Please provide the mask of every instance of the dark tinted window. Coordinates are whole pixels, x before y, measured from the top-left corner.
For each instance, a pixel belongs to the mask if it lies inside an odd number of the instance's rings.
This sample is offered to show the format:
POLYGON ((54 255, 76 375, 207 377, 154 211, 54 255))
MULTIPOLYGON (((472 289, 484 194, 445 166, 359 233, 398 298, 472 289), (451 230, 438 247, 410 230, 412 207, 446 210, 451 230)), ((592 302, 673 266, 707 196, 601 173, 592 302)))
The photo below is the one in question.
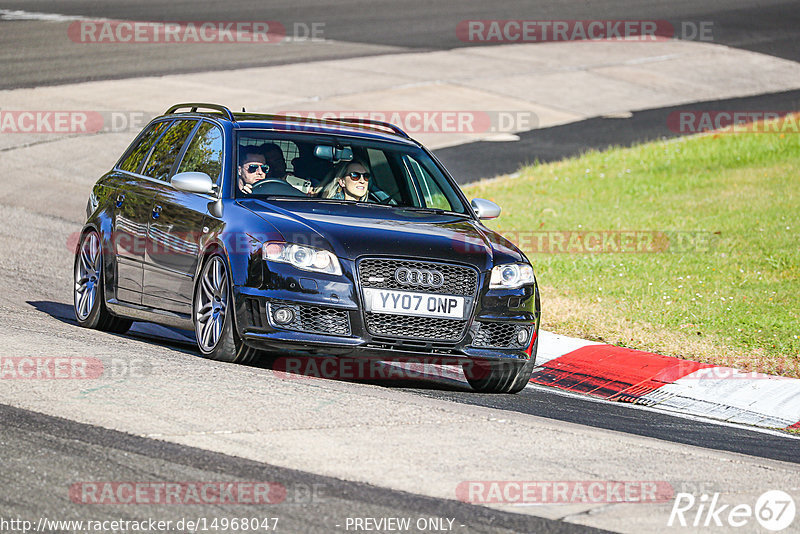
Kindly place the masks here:
POLYGON ((207 174, 216 182, 221 172, 222 166, 223 142, 222 132, 220 128, 208 122, 203 122, 189 145, 177 172, 203 172, 207 174))
POLYGON ((178 120, 173 123, 156 144, 150 156, 145 164, 142 174, 146 176, 161 180, 166 180, 173 165, 185 142, 197 122, 193 120, 178 120))
MULTIPOLYGON (((469 213, 457 188, 424 150, 404 144, 384 142, 366 139, 334 139, 323 136, 315 138, 291 136, 246 129, 238 134, 239 154, 262 151, 270 144, 277 144, 285 155, 288 147, 294 147, 299 157, 293 158, 289 176, 285 179, 290 187, 275 180, 268 179, 252 183, 252 194, 236 187, 236 195, 240 197, 249 196, 299 196, 309 200, 314 198, 368 202, 408 208, 436 209, 463 214, 469 213), (367 194, 359 200, 355 200, 346 194, 341 182, 349 183, 345 177, 351 161, 362 165, 371 176, 367 181, 367 194), (313 189, 309 190, 293 178, 299 174, 312 183, 313 189), (325 147, 332 149, 326 152, 335 156, 325 156, 325 147)), ((358 181, 364 181, 362 176, 358 181)))
POLYGON ((169 123, 169 121, 165 122, 160 122, 152 124, 147 131, 139 140, 135 147, 130 151, 128 155, 119 166, 123 170, 131 172, 136 172, 155 141, 164 130, 169 123))

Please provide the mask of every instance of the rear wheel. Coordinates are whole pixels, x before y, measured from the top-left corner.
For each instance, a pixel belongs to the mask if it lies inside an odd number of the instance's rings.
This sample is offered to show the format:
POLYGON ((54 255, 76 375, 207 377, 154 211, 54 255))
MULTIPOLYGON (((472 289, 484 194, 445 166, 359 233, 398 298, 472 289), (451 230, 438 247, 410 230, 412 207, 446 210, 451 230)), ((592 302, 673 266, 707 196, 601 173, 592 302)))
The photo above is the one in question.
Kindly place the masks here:
POLYGON ((517 360, 485 361, 474 361, 463 364, 463 369, 468 382, 476 391, 484 393, 518 393, 528 384, 535 366, 535 361, 538 345, 538 338, 534 343, 530 359, 522 361, 517 360))
POLYGON ((78 324, 83 327, 116 333, 125 333, 130 327, 133 321, 114 316, 108 310, 105 303, 102 264, 102 249, 99 236, 94 230, 84 234, 76 254, 74 268, 74 311, 78 324))
POLYGON ((214 360, 245 363, 253 359, 258 352, 246 345, 238 336, 234 327, 234 312, 230 278, 225 260, 220 255, 211 255, 206 260, 195 288, 193 319, 198 347, 202 356, 214 360))

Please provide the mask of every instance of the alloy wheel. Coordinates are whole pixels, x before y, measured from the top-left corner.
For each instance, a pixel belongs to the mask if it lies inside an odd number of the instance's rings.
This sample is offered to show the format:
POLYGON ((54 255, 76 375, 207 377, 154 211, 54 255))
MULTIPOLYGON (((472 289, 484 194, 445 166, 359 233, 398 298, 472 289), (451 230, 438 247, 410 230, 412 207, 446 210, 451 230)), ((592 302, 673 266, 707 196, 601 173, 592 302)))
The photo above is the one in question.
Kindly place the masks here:
POLYGON ((202 272, 196 294, 195 313, 195 327, 198 344, 203 352, 212 352, 222 336, 229 299, 227 273, 224 263, 220 257, 214 256, 206 264, 202 272))
POLYGON ((98 234, 91 232, 84 237, 79 250, 79 258, 76 263, 75 272, 74 304, 77 317, 81 320, 86 320, 93 310, 98 294, 98 289, 100 281, 100 244, 98 234))

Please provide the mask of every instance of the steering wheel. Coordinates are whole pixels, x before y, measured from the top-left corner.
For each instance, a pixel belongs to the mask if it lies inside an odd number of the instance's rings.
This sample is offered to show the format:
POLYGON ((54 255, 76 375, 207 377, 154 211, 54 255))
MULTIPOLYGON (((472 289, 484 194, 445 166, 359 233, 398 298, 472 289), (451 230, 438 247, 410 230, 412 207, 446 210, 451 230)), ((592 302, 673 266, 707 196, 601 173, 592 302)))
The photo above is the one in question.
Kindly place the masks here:
POLYGON ((379 204, 386 205, 396 205, 397 203, 395 199, 381 190, 382 196, 379 196, 376 191, 370 190, 368 196, 369 200, 379 204))
POLYGON ((252 194, 269 195, 294 196, 306 196, 306 195, 285 181, 277 179, 266 179, 256 182, 252 187, 252 194))

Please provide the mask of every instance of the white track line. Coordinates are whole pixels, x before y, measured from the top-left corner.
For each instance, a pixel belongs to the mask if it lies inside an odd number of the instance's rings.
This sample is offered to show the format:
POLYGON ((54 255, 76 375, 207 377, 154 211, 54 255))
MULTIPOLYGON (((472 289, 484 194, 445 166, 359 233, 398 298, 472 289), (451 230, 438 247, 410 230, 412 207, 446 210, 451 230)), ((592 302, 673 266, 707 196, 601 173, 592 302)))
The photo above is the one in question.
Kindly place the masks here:
POLYGON ((795 435, 784 431, 741 424, 688 414, 683 412, 676 412, 637 404, 617 402, 582 394, 541 385, 533 383, 529 383, 526 388, 534 389, 562 396, 581 399, 597 403, 619 406, 623 406, 632 409, 636 409, 682 418, 689 420, 745 430, 792 439, 800 440, 800 436, 795 435))

